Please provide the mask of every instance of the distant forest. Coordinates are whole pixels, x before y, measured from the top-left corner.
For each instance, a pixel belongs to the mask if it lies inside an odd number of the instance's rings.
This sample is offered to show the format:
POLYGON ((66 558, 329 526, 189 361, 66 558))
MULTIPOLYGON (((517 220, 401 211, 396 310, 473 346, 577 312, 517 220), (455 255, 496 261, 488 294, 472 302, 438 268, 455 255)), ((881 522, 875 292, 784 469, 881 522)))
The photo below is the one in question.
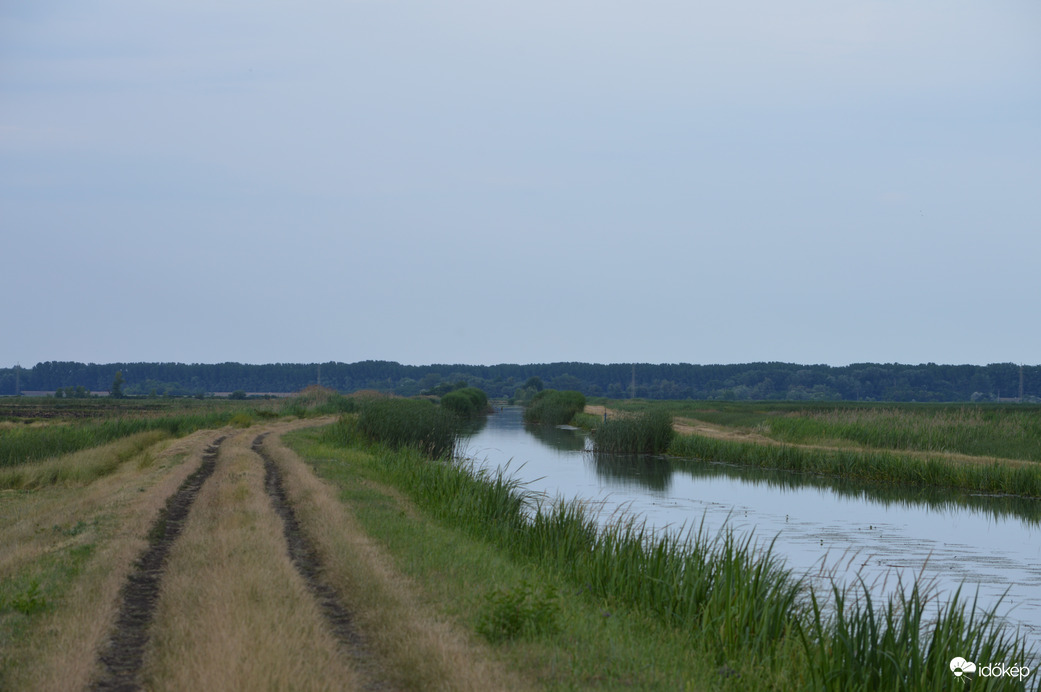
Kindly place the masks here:
POLYGON ((464 383, 484 390, 491 397, 510 397, 534 382, 547 388, 577 390, 589 396, 662 399, 912 401, 929 402, 988 401, 1008 400, 1041 401, 1041 367, 1007 363, 986 365, 888 364, 863 363, 839 367, 772 362, 723 365, 666 364, 595 364, 572 362, 520 365, 410 365, 374 360, 351 363, 291 364, 287 363, 256 365, 233 363, 208 364, 140 363, 85 364, 74 362, 44 362, 29 368, 0 368, 0 396, 29 391, 108 392, 118 370, 122 375, 122 393, 140 396, 202 396, 217 393, 288 393, 316 384, 347 393, 367 389, 412 395, 438 390, 438 385, 464 383))

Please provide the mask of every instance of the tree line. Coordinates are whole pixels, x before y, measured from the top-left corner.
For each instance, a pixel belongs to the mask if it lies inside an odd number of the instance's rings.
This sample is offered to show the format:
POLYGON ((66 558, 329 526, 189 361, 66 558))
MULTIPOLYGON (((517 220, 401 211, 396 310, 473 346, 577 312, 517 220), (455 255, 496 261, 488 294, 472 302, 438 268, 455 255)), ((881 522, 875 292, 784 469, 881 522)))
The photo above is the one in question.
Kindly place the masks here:
POLYGON ((897 364, 860 363, 844 366, 810 365, 774 362, 720 365, 627 363, 603 364, 572 362, 533 364, 466 365, 462 364, 407 365, 389 361, 370 360, 358 362, 247 364, 120 363, 100 364, 49 360, 29 368, 0 368, 0 396, 29 391, 52 392, 80 388, 95 392, 110 392, 117 372, 121 373, 122 393, 128 396, 196 396, 231 392, 288 393, 317 384, 345 393, 369 389, 409 396, 446 390, 445 383, 478 387, 494 398, 522 396, 535 377, 542 387, 616 398, 754 400, 922 401, 927 402, 993 401, 1019 398, 1022 385, 1024 400, 1041 402, 1041 367, 1002 363, 983 365, 897 364))

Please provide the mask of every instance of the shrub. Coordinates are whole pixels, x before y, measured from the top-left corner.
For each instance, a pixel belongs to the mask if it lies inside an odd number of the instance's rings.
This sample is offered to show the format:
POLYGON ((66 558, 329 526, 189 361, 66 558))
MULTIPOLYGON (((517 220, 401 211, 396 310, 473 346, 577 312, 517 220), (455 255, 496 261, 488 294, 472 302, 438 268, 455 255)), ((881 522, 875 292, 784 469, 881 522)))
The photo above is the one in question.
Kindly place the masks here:
POLYGON ((596 451, 614 453, 638 453, 661 454, 668 450, 675 434, 672 425, 672 417, 664 411, 650 411, 639 416, 623 417, 605 421, 593 432, 593 440, 596 451))
POLYGON ((412 447, 433 458, 450 458, 454 453, 456 437, 454 418, 450 413, 437 407, 427 400, 394 398, 368 401, 361 406, 358 416, 358 430, 370 441, 383 443, 395 448, 412 447))
POLYGON ((534 636, 557 631, 560 608, 555 590, 549 589, 538 589, 523 580, 518 586, 512 589, 497 590, 486 595, 487 605, 477 626, 478 631, 493 643, 509 640, 524 636, 534 636))
POLYGON ((481 390, 472 386, 446 393, 441 399, 441 406, 462 418, 474 418, 487 412, 488 406, 487 395, 481 390))
POLYGON ((579 392, 574 391, 542 390, 533 397, 524 412, 524 421, 530 423, 553 425, 561 425, 569 423, 575 415, 583 410, 585 406, 585 396, 579 392))

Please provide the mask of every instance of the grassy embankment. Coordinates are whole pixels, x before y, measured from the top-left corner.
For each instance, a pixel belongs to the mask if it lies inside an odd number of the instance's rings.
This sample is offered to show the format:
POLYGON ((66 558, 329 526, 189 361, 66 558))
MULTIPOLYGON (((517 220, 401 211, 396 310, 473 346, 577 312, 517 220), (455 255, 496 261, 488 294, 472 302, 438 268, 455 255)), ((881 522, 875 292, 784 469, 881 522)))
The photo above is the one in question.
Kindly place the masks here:
MULTIPOLYGON (((395 555, 396 563, 442 604, 449 614, 493 643, 516 670, 528 670, 543 688, 559 689, 590 685, 652 689, 948 689, 953 679, 947 663, 962 651, 980 652, 994 660, 1026 660, 1021 643, 958 595, 940 606, 913 584, 887 602, 874 605, 865 592, 855 590, 833 595, 844 606, 837 617, 763 546, 727 530, 713 536, 695 529, 682 537, 651 535, 638 521, 625 520, 601 532, 577 504, 531 509, 521 488, 501 477, 475 473, 455 463, 430 461, 407 449, 395 451, 368 441, 350 416, 320 433, 299 433, 292 442, 326 479, 336 484, 365 529, 395 555)), ((996 682, 980 679, 975 687, 996 682)))
MULTIPOLYGON (((666 450, 669 455, 882 482, 964 489, 976 492, 1041 497, 1041 421, 1039 407, 1006 406, 944 405, 742 403, 638 401, 596 401, 612 410, 617 418, 655 411, 671 415, 679 432, 666 450)), ((586 416, 586 425, 597 426, 596 417, 586 416)))

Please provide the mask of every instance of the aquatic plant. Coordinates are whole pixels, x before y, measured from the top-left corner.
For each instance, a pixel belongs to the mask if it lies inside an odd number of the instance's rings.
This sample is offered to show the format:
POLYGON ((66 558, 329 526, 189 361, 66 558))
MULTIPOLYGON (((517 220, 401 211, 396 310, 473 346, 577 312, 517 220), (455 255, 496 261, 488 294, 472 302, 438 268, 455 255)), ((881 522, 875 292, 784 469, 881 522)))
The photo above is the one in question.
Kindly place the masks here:
POLYGON ((473 387, 466 387, 446 393, 441 399, 441 406, 446 409, 465 419, 472 418, 482 415, 489 410, 487 395, 480 389, 473 387))
POLYGON ((424 399, 387 398, 383 399, 370 399, 360 406, 357 425, 358 431, 371 441, 386 444, 394 448, 412 447, 433 458, 450 458, 454 452, 456 440, 455 416, 424 399))
POLYGON ((603 421, 593 431, 592 436, 595 450, 599 452, 618 453, 638 453, 661 454, 667 450, 674 436, 672 416, 662 410, 652 410, 642 414, 631 416, 622 416, 603 421))
POLYGON ((535 394, 524 411, 524 422, 532 424, 561 425, 570 423, 573 417, 585 408, 586 399, 584 395, 576 391, 562 391, 546 389, 535 394))

